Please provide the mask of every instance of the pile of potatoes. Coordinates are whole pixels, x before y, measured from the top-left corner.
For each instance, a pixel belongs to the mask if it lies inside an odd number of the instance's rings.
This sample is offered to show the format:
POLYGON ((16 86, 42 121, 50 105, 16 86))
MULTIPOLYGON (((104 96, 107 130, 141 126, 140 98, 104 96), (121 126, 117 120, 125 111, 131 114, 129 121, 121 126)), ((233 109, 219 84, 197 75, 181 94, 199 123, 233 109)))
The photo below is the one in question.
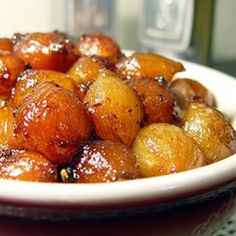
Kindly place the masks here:
POLYGON ((76 40, 61 32, 51 32, 49 33, 29 33, 25 34, 15 33, 11 39, 5 38, 0 39, 0 179, 48 182, 83 183, 110 182, 170 174, 200 167, 224 159, 236 152, 236 135, 234 130, 227 120, 216 108, 216 102, 212 93, 197 81, 190 79, 173 79, 175 74, 184 70, 184 66, 180 63, 157 54, 136 52, 129 56, 125 56, 121 51, 119 45, 109 36, 99 33, 84 34, 76 40))

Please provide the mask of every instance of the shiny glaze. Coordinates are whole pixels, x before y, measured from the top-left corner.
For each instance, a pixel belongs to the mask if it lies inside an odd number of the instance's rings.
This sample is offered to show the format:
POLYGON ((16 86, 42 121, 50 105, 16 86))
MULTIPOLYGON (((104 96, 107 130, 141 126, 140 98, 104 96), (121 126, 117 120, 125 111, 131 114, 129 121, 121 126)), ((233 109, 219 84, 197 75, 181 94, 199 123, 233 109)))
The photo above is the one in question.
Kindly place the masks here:
POLYGON ((102 58, 107 59, 109 63, 115 63, 118 58, 119 58, 120 54, 120 50, 119 46, 113 39, 106 35, 101 33, 93 33, 89 34, 85 34, 80 37, 75 43, 75 47, 74 52, 77 56, 81 57, 82 56, 98 56, 102 58))
POLYGON ((115 74, 111 74, 111 72, 107 72, 109 73, 100 74, 98 78, 90 87, 84 99, 84 103, 91 115, 95 128, 96 134, 100 137, 106 140, 110 140, 116 142, 121 142, 127 145, 131 145, 137 133, 140 129, 140 123, 143 119, 143 108, 140 100, 133 90, 124 84, 115 74))
POLYGON ((154 78, 159 76, 163 76, 169 83, 171 81, 175 73, 179 72, 184 70, 184 69, 183 65, 179 62, 174 61, 165 57, 161 56, 157 54, 149 53, 135 53, 128 57, 123 57, 118 60, 115 66, 115 71, 119 76, 125 80, 128 79, 128 80, 132 78, 144 78, 142 77, 154 78))
POLYGON ((193 98, 192 102, 188 105, 186 112, 185 112, 180 125, 185 131, 189 136, 196 140, 206 159, 207 163, 212 163, 221 160, 230 156, 236 152, 236 134, 234 130, 228 121, 223 115, 223 114, 208 105, 202 100, 198 98, 193 98))
POLYGON ((183 114, 192 98, 195 97, 200 97, 207 103, 211 106, 216 106, 216 101, 213 94, 210 91, 197 81, 192 79, 186 79, 182 78, 180 79, 176 79, 171 82, 171 89, 175 95, 176 96, 178 105, 180 110, 179 115, 182 117, 183 114))
POLYGON ((138 164, 140 168, 141 175, 145 177, 154 176, 158 176, 175 173, 203 166, 205 162, 203 155, 198 147, 196 142, 192 138, 187 136, 182 129, 176 126, 169 124, 160 123, 156 124, 154 123, 141 129, 136 138, 132 146, 132 150, 137 159, 138 164))
POLYGON ((16 152, 12 151, 9 156, 4 156, 0 158, 0 179, 6 179, 26 181, 45 182, 57 182, 57 171, 56 167, 49 162, 45 157, 35 152, 19 151, 16 152))
POLYGON ((15 132, 18 142, 18 148, 39 152, 54 164, 61 164, 70 160, 80 147, 81 143, 89 137, 90 129, 90 121, 87 113, 79 99, 75 95, 53 83, 40 83, 32 90, 32 94, 26 98, 20 108, 15 112, 16 122, 16 127, 15 132))
POLYGON ((21 105, 26 96, 27 96, 31 93, 33 88, 38 84, 44 82, 52 82, 76 94, 77 94, 77 90, 78 90, 76 85, 72 78, 70 76, 60 72, 55 71, 43 70, 33 70, 29 69, 22 73, 21 75, 17 80, 17 82, 13 91, 12 90, 11 99, 11 107, 15 108, 21 105))
POLYGON ((36 33, 28 34, 16 41, 15 45, 14 45, 13 49, 17 56, 19 56, 25 63, 30 65, 34 69, 43 69, 54 70, 64 72, 66 72, 76 59, 72 51, 72 45, 69 39, 66 35, 59 33, 54 32, 50 33, 36 33))
POLYGON ((78 156, 74 166, 75 166, 75 172, 77 176, 77 182, 81 183, 112 182, 117 181, 137 178, 139 175, 139 171, 136 163, 136 159, 128 147, 120 143, 116 143, 109 141, 96 141, 92 143, 84 146, 82 149, 81 155, 78 156))
POLYGON ((99 72, 100 69, 104 67, 102 63, 94 58, 92 57, 84 57, 86 56, 79 58, 72 66, 67 73, 69 75, 73 78, 77 85, 81 93, 82 94, 78 96, 82 99, 83 99, 90 85, 97 79, 99 72))
POLYGON ((24 71, 25 68, 24 65, 23 61, 15 56, 8 53, 2 52, 0 52, 0 97, 7 98, 9 98, 13 87, 15 84, 16 80, 20 73, 24 71))
POLYGON ((175 119, 174 113, 175 99, 172 93, 169 89, 165 82, 160 82, 156 80, 149 78, 142 78, 138 79, 132 79, 127 81, 128 86, 133 89, 137 93, 140 98, 142 103, 144 106, 145 120, 145 124, 156 123, 162 122, 165 123, 174 123, 175 119))

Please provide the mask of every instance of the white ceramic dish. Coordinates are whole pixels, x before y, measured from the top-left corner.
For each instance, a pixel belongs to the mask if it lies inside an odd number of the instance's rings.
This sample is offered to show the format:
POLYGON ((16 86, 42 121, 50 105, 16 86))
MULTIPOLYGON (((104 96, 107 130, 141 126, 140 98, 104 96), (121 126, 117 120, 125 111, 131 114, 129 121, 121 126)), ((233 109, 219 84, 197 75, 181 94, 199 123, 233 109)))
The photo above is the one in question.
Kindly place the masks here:
MULTIPOLYGON (((205 232, 201 225, 209 221, 210 214, 220 215, 217 219, 213 220, 211 219, 209 224, 214 223, 219 219, 223 219, 226 211, 233 208, 235 200, 236 178, 236 154, 224 160, 198 169, 166 176, 149 178, 122 182, 103 184, 61 184, 20 182, 0 180, 0 214, 5 214, 29 216, 34 216, 42 218, 55 217, 65 216, 63 219, 69 216, 83 218, 105 215, 110 214, 116 215, 125 214, 133 215, 153 211, 162 212, 168 209, 196 202, 206 204, 205 198, 209 204, 209 198, 221 201, 216 209, 207 210, 203 218, 199 217, 198 221, 189 222, 191 217, 187 213, 189 232, 205 232)), ((183 61, 186 71, 177 75, 179 77, 187 77, 196 79, 210 89, 216 96, 219 109, 232 118, 236 118, 236 79, 220 72, 199 65, 183 61)), ((176 227, 175 232, 179 232, 176 225, 173 229, 176 227)), ((211 203, 215 204, 212 199, 211 203)))

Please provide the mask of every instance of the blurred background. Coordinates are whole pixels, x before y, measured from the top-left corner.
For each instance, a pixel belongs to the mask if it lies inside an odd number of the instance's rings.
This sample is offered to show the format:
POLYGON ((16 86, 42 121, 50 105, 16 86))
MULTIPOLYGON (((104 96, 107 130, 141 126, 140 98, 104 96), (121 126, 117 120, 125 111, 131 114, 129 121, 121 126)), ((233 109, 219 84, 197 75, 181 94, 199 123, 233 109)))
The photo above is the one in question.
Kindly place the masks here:
POLYGON ((236 19, 236 0, 128 0, 30 0, 0 0, 1 4, 0 25, 0 33, 1 37, 9 37, 15 32, 51 31, 56 30, 64 31, 76 37, 85 32, 94 31, 101 31, 110 35, 119 43, 122 48, 133 50, 148 50, 158 52, 168 56, 182 58, 212 67, 232 75, 236 77, 236 29, 235 25, 236 19))

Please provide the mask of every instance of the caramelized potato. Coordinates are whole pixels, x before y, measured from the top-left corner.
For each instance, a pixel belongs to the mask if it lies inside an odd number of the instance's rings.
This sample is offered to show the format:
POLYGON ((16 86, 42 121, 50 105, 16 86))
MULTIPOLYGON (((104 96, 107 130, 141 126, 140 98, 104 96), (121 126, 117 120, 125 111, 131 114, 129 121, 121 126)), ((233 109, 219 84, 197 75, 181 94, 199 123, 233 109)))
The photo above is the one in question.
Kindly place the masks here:
POLYGON ((13 114, 13 110, 9 107, 4 107, 0 108, 0 147, 7 147, 8 149, 9 143, 10 142, 14 143, 13 142, 15 137, 14 136, 14 130, 15 120, 13 114))
POLYGON ((49 162, 45 157, 35 152, 20 151, 18 152, 13 152, 10 156, 6 157, 0 157, 0 179, 18 180, 23 181, 47 182, 57 182, 57 171, 56 167, 49 162))
POLYGON ((202 166, 204 163, 204 158, 201 152, 196 143, 192 138, 187 136, 182 129, 174 125, 161 123, 157 124, 154 123, 143 128, 139 132, 132 147, 133 152, 137 159, 141 174, 144 177, 155 176, 159 176, 183 171, 188 170, 202 166))
POLYGON ((106 60, 111 64, 115 63, 120 55, 120 49, 118 44, 110 37, 104 34, 100 33, 92 33, 88 34, 85 34, 80 37, 75 43, 74 54, 80 57, 85 56, 97 56, 102 58, 106 60))
POLYGON ((110 141, 96 141, 92 143, 83 147, 81 154, 76 160, 74 165, 77 178, 77 182, 82 183, 112 182, 116 181, 132 179, 139 177, 139 172, 137 164, 136 159, 129 148, 123 144, 119 143, 115 143, 110 141))
POLYGON ((13 48, 13 44, 11 40, 8 38, 0 38, 0 50, 10 52, 12 52, 13 48))
POLYGON ((36 33, 28 34, 16 41, 16 43, 13 48, 13 49, 17 56, 21 58, 25 63, 30 65, 32 69, 39 69, 54 70, 62 72, 66 72, 74 62, 76 58, 73 54, 73 50, 72 45, 68 37, 63 34, 54 32, 55 33, 36 33))
POLYGON ((100 69, 104 67, 102 63, 91 57, 81 57, 74 63, 67 73, 67 74, 73 78, 77 85, 82 95, 79 97, 83 99, 90 85, 97 79, 99 72, 100 69))
POLYGON ((70 91, 77 94, 78 93, 76 84, 70 76, 60 72, 44 70, 29 70, 31 69, 27 70, 23 73, 21 75, 17 80, 17 82, 11 96, 12 97, 11 102, 11 107, 15 108, 21 105, 26 97, 30 94, 31 94, 33 88, 38 84, 44 82, 53 82, 61 87, 70 91))
POLYGON ((78 97, 53 83, 40 83, 33 88, 31 95, 28 96, 20 107, 16 112, 15 116, 17 125, 15 131, 16 137, 19 143, 17 147, 19 149, 26 149, 26 150, 39 152, 54 164, 61 164, 69 161, 78 150, 83 141, 89 137, 90 129, 90 123, 88 115, 78 97))
POLYGON ((143 119, 143 112, 142 105, 138 97, 135 92, 123 83, 115 74, 101 73, 98 78, 90 87, 84 99, 84 103, 91 114, 95 128, 96 134, 103 139, 108 140, 115 142, 121 142, 127 145, 131 145, 134 139, 140 128, 140 123, 143 119))
POLYGON ((175 95, 177 99, 177 103, 181 112, 180 117, 186 109, 189 103, 193 97, 200 97, 211 106, 215 106, 216 105, 216 101, 213 94, 205 87, 202 84, 195 80, 190 79, 186 79, 182 78, 184 79, 176 79, 171 82, 171 89, 172 91, 175 95))
POLYGON ((170 82, 175 74, 184 70, 184 69, 183 65, 179 62, 177 62, 157 54, 149 53, 135 53, 128 57, 126 57, 120 58, 117 62, 115 66, 115 71, 122 79, 127 80, 134 78, 134 79, 147 77, 150 78, 154 78, 159 76, 163 76, 168 82, 170 82))
POLYGON ((160 78, 155 80, 150 78, 131 79, 127 82, 129 87, 133 89, 137 93, 141 100, 144 106, 145 119, 145 123, 147 124, 163 122, 164 123, 174 123, 175 119, 174 112, 175 98, 169 89, 165 81, 160 78))
POLYGON ((212 163, 223 159, 228 157, 236 152, 236 135, 234 130, 230 124, 221 113, 208 105, 199 99, 195 98, 189 105, 187 109, 181 122, 181 126, 189 136, 191 136, 198 144, 204 155, 206 159, 207 163, 212 163))
POLYGON ((25 69, 23 61, 15 56, 8 53, 0 52, 0 97, 5 98, 9 98, 13 87, 19 74, 25 69))

